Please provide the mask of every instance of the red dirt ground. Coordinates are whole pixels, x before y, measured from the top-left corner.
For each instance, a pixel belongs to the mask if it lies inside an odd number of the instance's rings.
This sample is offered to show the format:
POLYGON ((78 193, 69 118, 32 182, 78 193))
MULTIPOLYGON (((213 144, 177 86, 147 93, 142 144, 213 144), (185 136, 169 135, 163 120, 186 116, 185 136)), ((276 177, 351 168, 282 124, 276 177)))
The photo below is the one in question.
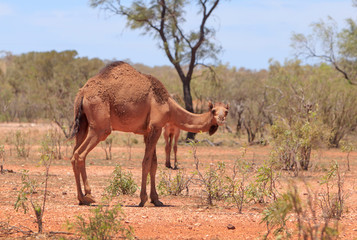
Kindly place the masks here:
MULTIPOLYGON (((214 207, 208 207, 201 198, 199 191, 191 191, 188 196, 160 196, 160 200, 164 203, 165 207, 155 207, 149 204, 142 208, 138 207, 139 199, 139 189, 134 196, 124 196, 117 199, 122 203, 125 214, 125 224, 134 227, 136 239, 261 239, 266 230, 266 226, 260 223, 262 218, 261 214, 266 206, 257 204, 244 206, 242 214, 238 214, 236 208, 219 201, 214 207), (227 228, 228 224, 235 226, 234 231, 227 228)), ((25 214, 21 211, 14 211, 17 194, 21 187, 21 169, 29 170, 30 177, 36 179, 40 182, 43 178, 44 168, 38 166, 39 154, 35 146, 31 147, 31 153, 28 159, 17 158, 13 147, 4 141, 0 145, 4 144, 7 154, 4 168, 13 172, 0 175, 0 239, 36 239, 34 235, 30 236, 15 229, 38 231, 32 208, 25 214)), ((44 216, 44 231, 46 235, 37 236, 37 238, 50 238, 57 239, 61 236, 70 239, 80 238, 77 234, 61 234, 57 232, 69 232, 65 227, 66 221, 74 222, 77 215, 89 216, 90 210, 96 206, 79 206, 76 197, 76 189, 71 164, 69 160, 70 148, 63 151, 66 156, 64 160, 54 160, 50 168, 49 189, 49 195, 44 216)), ((132 161, 128 161, 128 147, 122 144, 113 146, 114 160, 104 160, 104 151, 98 146, 87 158, 87 171, 93 195, 99 202, 116 163, 120 163, 123 169, 132 172, 137 184, 140 185, 141 171, 141 160, 144 150, 142 139, 138 137, 139 143, 133 146, 131 150, 132 161)), ((357 239, 357 210, 356 191, 357 155, 354 151, 350 156, 351 162, 351 171, 346 173, 346 178, 344 187, 348 195, 346 206, 348 208, 340 222, 340 232, 339 239, 357 239)), ((321 150, 314 152, 313 157, 316 165, 308 172, 299 174, 316 187, 319 179, 324 173, 320 169, 328 166, 331 160, 336 160, 345 168, 346 153, 335 150, 321 150)), ((226 162, 227 166, 240 156, 242 150, 238 144, 231 147, 227 146, 221 147, 199 146, 197 150, 198 157, 203 166, 208 166, 210 162, 222 161, 226 162)), ((33 139, 44 131, 49 129, 47 125, 0 124, 0 135, 10 137, 14 130, 29 130, 33 139)), ((258 164, 269 157, 269 147, 252 146, 247 148, 247 153, 244 158, 258 164)), ((179 145, 178 156, 181 168, 185 168, 187 172, 194 170, 191 146, 179 145)), ((159 168, 157 174, 157 184, 159 174, 164 168, 164 150, 163 139, 160 139, 157 149, 159 162, 159 168)), ((218 139, 224 133, 219 133, 213 141, 218 139)), ((202 133, 201 138, 208 138, 202 133)))

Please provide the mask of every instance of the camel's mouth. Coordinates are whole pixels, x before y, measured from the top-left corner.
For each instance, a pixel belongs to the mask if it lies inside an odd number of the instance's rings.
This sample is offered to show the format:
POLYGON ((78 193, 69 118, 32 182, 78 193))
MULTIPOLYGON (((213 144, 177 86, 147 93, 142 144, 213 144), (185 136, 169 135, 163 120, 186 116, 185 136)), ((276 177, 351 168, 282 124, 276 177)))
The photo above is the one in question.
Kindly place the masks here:
POLYGON ((223 126, 225 123, 225 121, 217 121, 218 126, 223 126))
POLYGON ((212 125, 209 130, 209 135, 213 135, 217 130, 218 129, 218 125, 216 124, 217 125, 212 125))

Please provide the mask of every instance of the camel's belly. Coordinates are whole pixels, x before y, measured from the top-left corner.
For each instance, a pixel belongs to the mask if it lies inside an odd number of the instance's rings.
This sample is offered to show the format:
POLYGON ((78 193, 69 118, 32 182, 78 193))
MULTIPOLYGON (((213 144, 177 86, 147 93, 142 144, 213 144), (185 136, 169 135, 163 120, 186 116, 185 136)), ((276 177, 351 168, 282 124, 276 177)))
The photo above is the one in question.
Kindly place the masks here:
POLYGON ((132 132, 138 134, 145 134, 147 130, 147 125, 148 125, 147 121, 148 111, 144 107, 138 106, 133 106, 127 105, 125 106, 112 108, 111 113, 111 125, 113 130, 127 132, 132 132))

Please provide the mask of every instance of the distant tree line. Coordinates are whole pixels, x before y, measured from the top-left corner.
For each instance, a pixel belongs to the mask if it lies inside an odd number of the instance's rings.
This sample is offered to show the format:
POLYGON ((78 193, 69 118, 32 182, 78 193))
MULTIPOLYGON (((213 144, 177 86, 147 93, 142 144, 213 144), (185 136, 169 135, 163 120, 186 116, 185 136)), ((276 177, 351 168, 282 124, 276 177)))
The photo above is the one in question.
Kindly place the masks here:
MULTIPOLYGON (((318 134, 324 137, 329 146, 338 147, 342 139, 355 131, 357 124, 357 100, 356 89, 345 81, 341 75, 329 64, 312 65, 302 65, 298 59, 283 63, 271 62, 268 70, 254 71, 242 68, 237 69, 228 65, 220 65, 213 69, 198 68, 194 75, 192 82, 192 88, 195 112, 207 111, 207 101, 225 101, 230 104, 229 125, 235 134, 245 136, 250 144, 265 144, 272 139, 271 128, 278 123, 286 127, 285 131, 293 131, 296 126, 302 126, 306 123, 318 124, 316 128, 322 130, 318 134)), ((94 76, 107 62, 96 58, 90 59, 78 56, 77 51, 66 51, 60 52, 52 51, 50 52, 34 52, 18 55, 7 53, 2 54, 0 61, 0 121, 34 121, 40 119, 48 119, 58 124, 67 136, 73 119, 73 101, 76 93, 90 77, 94 76)), ((135 68, 142 72, 154 75, 161 80, 170 92, 175 95, 178 101, 183 98, 182 93, 182 86, 174 68, 169 66, 151 67, 140 64, 133 64, 135 68)))

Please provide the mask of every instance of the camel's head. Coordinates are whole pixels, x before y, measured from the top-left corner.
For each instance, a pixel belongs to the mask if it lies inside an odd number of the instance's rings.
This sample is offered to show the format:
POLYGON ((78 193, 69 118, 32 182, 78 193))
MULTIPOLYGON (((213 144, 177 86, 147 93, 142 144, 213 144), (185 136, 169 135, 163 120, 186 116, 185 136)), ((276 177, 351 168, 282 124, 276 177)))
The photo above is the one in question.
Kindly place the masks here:
POLYGON ((229 104, 219 103, 212 104, 212 102, 209 102, 209 109, 213 117, 212 120, 212 124, 209 130, 209 135, 212 135, 217 131, 218 127, 218 126, 222 126, 226 121, 226 117, 228 113, 229 108, 229 104))

